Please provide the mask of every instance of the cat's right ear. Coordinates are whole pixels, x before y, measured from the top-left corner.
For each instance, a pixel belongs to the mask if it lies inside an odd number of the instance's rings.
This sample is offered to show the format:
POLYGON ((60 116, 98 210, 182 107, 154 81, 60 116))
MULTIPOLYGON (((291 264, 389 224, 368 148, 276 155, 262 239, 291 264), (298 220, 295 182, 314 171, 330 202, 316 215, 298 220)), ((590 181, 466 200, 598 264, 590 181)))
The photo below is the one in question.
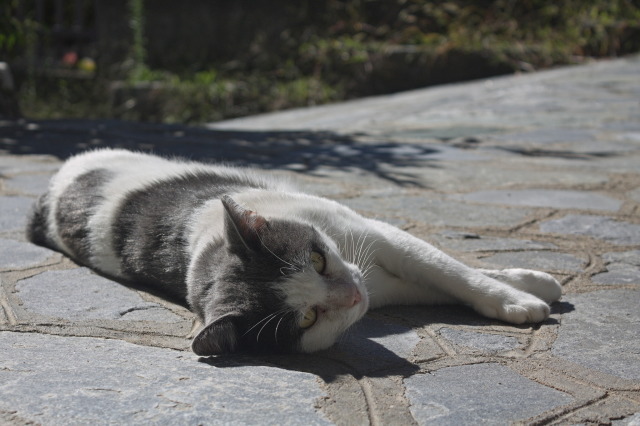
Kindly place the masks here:
POLYGON ((220 198, 227 214, 226 227, 227 225, 227 232, 232 241, 239 239, 242 244, 247 248, 254 251, 258 251, 261 247, 261 243, 259 235, 268 225, 266 219, 254 211, 244 208, 227 195, 220 198))
POLYGON ((235 352, 237 348, 237 330, 230 315, 225 315, 218 318, 203 328, 196 336, 193 340, 191 346, 192 350, 196 355, 203 356, 226 354, 235 352))

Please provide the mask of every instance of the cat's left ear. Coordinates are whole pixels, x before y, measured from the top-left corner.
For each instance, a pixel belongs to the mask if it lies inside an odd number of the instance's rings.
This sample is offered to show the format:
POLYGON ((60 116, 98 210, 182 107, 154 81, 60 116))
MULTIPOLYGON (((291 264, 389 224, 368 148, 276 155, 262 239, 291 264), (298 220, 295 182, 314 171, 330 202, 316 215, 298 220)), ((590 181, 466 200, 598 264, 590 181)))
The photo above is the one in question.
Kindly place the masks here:
POLYGON ((259 237, 259 233, 268 226, 267 220, 256 212, 245 208, 241 206, 226 194, 221 200, 224 207, 227 213, 227 218, 226 223, 228 230, 230 237, 238 236, 246 248, 256 251, 261 247, 261 242, 259 237))
POLYGON ((203 328, 196 336, 193 340, 191 346, 192 350, 196 355, 205 356, 217 355, 236 352, 237 346, 237 330, 230 314, 227 314, 215 320, 203 328))

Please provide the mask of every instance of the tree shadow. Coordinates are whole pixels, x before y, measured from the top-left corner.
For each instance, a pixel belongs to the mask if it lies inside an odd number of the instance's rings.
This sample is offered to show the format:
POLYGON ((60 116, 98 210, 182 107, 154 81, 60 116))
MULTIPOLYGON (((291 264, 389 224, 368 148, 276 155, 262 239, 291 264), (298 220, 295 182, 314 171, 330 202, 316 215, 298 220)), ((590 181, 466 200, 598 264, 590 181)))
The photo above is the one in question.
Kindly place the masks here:
POLYGON ((121 148, 207 162, 225 162, 233 165, 285 170, 314 175, 322 168, 347 169, 360 169, 395 184, 403 186, 420 186, 418 178, 410 173, 389 172, 387 165, 396 168, 417 166, 424 167, 437 167, 434 155, 440 152, 437 147, 395 142, 363 142, 352 136, 322 131, 233 131, 209 129, 202 127, 128 122, 115 120, 55 120, 25 121, 0 121, 0 151, 15 155, 38 154, 51 155, 63 160, 72 155, 91 149, 106 148, 121 148))

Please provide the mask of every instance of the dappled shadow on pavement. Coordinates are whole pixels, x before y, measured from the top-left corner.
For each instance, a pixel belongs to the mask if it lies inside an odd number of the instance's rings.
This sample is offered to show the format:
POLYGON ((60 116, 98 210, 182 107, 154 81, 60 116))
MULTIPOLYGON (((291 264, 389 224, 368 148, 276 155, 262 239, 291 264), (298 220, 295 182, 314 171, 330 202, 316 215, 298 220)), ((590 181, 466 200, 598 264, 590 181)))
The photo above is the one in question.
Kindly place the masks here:
POLYGON ((361 169, 384 179, 400 185, 417 185, 417 180, 409 174, 389 173, 385 168, 386 164, 396 167, 420 166, 436 167, 436 160, 429 157, 439 152, 437 148, 411 144, 401 144, 393 142, 362 142, 351 136, 327 132, 301 131, 229 131, 185 126, 127 122, 112 120, 44 120, 40 121, 10 121, 0 122, 0 152, 17 155, 34 154, 52 155, 62 159, 86 150, 109 147, 151 152, 166 156, 176 156, 199 161, 220 161, 236 165, 275 169, 284 169, 313 175, 321 166, 343 169, 361 169))

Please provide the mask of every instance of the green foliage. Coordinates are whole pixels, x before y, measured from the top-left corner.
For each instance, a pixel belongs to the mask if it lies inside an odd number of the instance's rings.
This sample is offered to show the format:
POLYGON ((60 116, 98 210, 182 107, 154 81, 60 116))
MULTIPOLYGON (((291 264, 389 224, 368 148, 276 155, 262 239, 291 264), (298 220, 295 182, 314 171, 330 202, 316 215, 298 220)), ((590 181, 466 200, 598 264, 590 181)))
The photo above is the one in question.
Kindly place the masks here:
MULTIPOLYGON (((325 103, 364 95, 381 93, 462 78, 478 78, 485 74, 463 74, 460 70, 482 70, 487 73, 538 69, 555 65, 579 62, 588 57, 609 57, 640 51, 640 5, 634 0, 304 0, 287 4, 281 11, 289 20, 285 30, 270 34, 266 24, 252 31, 250 48, 233 50, 233 56, 203 62, 181 61, 181 67, 154 69, 146 50, 144 6, 150 7, 154 2, 127 0, 131 16, 132 48, 128 79, 117 95, 109 94, 107 81, 96 81, 84 99, 71 83, 62 83, 58 89, 31 95, 31 102, 22 109, 35 118, 55 115, 92 116, 107 114, 126 119, 171 122, 204 122, 286 108, 325 103), (110 106, 100 100, 113 99, 110 106), (61 98, 53 99, 56 90, 61 98)), ((27 43, 24 32, 14 21, 3 19, 0 49, 27 43)), ((6 0, 12 4, 20 0, 6 0)))
POLYGON ((144 0, 128 0, 129 11, 130 15, 130 24, 132 31, 133 42, 132 45, 132 58, 134 65, 131 73, 133 79, 144 79, 149 71, 146 67, 146 56, 144 32, 144 26, 145 22, 144 17, 144 0))

